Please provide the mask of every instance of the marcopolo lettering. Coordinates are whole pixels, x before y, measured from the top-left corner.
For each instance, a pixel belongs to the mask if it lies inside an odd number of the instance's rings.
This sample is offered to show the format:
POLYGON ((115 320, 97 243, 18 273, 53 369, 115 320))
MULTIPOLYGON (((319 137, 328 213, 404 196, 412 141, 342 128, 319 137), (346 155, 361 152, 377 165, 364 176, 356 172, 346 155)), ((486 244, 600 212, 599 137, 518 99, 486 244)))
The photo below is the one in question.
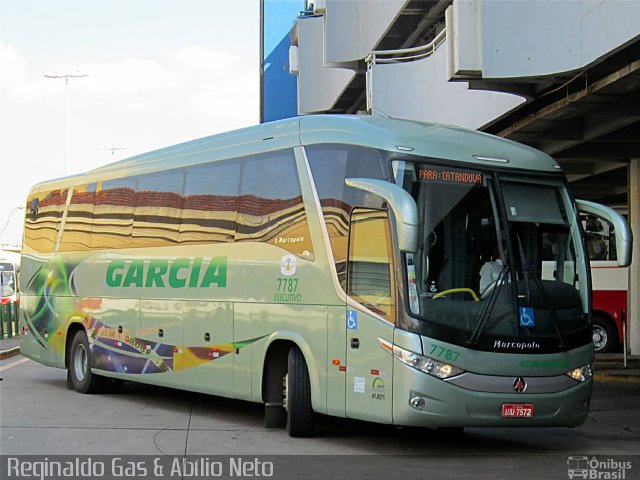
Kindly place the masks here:
POLYGON ((155 259, 149 261, 137 260, 114 260, 109 264, 106 274, 106 283, 109 287, 166 288, 208 288, 214 285, 220 288, 225 288, 227 279, 227 257, 214 257, 209 259, 197 257, 198 258, 178 258, 173 260, 155 259))
POLYGON ((505 341, 499 340, 495 340, 493 348, 496 349, 516 349, 521 350, 538 349, 540 348, 540 344, 534 341, 525 342, 505 341))

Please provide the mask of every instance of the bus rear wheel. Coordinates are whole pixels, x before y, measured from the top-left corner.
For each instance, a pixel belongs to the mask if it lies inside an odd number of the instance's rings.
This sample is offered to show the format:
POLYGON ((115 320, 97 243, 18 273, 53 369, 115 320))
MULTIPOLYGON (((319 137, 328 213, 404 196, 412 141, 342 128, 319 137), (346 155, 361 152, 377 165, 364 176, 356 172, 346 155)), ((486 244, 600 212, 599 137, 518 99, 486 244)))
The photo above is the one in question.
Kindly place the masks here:
POLYGON ((68 376, 74 389, 79 393, 87 394, 96 393, 103 391, 106 385, 106 378, 91 373, 91 358, 88 339, 84 330, 80 330, 75 335, 73 339, 70 353, 68 369, 68 376))
POLYGON ((287 373, 285 377, 284 394, 284 399, 287 415, 287 431, 291 437, 310 437, 313 433, 313 414, 311 400, 311 392, 310 383, 307 365, 302 352, 296 347, 292 347, 289 351, 287 365, 287 373))
POLYGON ((613 351, 617 344, 617 338, 615 329, 611 321, 602 315, 593 315, 593 322, 592 333, 595 353, 608 353, 613 351))

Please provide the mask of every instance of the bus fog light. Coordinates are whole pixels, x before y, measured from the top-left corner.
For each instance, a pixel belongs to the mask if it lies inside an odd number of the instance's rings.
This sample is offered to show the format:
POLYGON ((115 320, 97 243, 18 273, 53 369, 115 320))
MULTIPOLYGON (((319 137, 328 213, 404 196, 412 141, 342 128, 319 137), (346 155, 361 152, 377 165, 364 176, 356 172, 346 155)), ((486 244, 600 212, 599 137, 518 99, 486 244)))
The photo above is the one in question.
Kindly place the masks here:
POLYGON ((424 398, 423 397, 412 392, 410 395, 409 403, 412 408, 418 410, 422 411, 426 403, 424 398))
POLYGON ((566 373, 566 375, 570 377, 579 382, 583 382, 591 378, 593 374, 591 364, 588 364, 584 366, 577 368, 566 373))

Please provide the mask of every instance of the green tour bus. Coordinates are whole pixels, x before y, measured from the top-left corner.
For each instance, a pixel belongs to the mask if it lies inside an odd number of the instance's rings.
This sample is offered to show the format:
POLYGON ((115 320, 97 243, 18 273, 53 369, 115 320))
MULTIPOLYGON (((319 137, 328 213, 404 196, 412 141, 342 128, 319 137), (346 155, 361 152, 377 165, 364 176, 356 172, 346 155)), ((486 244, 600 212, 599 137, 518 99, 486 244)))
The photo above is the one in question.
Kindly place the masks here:
POLYGON ((313 412, 389 424, 460 429, 467 427, 578 426, 586 420, 590 403, 594 354, 591 329, 590 274, 579 211, 613 223, 619 264, 630 264, 632 236, 626 221, 617 212, 598 204, 573 199, 562 169, 552 158, 532 148, 486 134, 454 127, 371 116, 320 115, 288 119, 183 143, 107 165, 93 171, 36 185, 27 198, 20 281, 22 304, 20 325, 22 354, 43 364, 67 369, 69 386, 81 393, 98 393, 110 382, 134 381, 265 403, 265 427, 286 427, 291 437, 313 434, 313 412))

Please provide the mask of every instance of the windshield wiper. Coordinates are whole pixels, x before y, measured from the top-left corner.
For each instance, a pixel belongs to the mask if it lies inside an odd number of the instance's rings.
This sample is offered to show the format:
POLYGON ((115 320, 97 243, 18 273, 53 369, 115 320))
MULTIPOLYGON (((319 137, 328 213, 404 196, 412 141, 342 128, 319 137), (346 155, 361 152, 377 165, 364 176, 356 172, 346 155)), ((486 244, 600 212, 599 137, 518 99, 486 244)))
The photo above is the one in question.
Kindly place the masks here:
POLYGON ((545 303, 548 307, 550 312, 553 325, 557 335, 560 341, 559 348, 568 348, 563 334, 559 327, 559 321, 555 309, 550 301, 543 283, 537 276, 538 275, 533 275, 536 285, 540 291, 542 295, 543 299, 545 303))
POLYGON ((560 341, 559 348, 566 348, 566 343, 563 335, 559 327, 559 321, 555 309, 550 301, 543 283, 536 273, 535 267, 527 263, 521 241, 519 236, 517 233, 517 237, 523 272, 526 292, 526 299, 528 304, 531 304, 530 299, 530 293, 528 279, 528 275, 532 276, 535 284, 539 290, 543 298, 545 305, 547 305, 550 312, 554 329, 560 341))
POLYGON ((469 344, 474 345, 479 341, 480 336, 486 325, 498 297, 498 293, 503 284, 503 278, 506 279, 509 271, 509 263, 504 263, 495 282, 495 286, 491 292, 487 303, 482 312, 480 319, 468 341, 469 344))

